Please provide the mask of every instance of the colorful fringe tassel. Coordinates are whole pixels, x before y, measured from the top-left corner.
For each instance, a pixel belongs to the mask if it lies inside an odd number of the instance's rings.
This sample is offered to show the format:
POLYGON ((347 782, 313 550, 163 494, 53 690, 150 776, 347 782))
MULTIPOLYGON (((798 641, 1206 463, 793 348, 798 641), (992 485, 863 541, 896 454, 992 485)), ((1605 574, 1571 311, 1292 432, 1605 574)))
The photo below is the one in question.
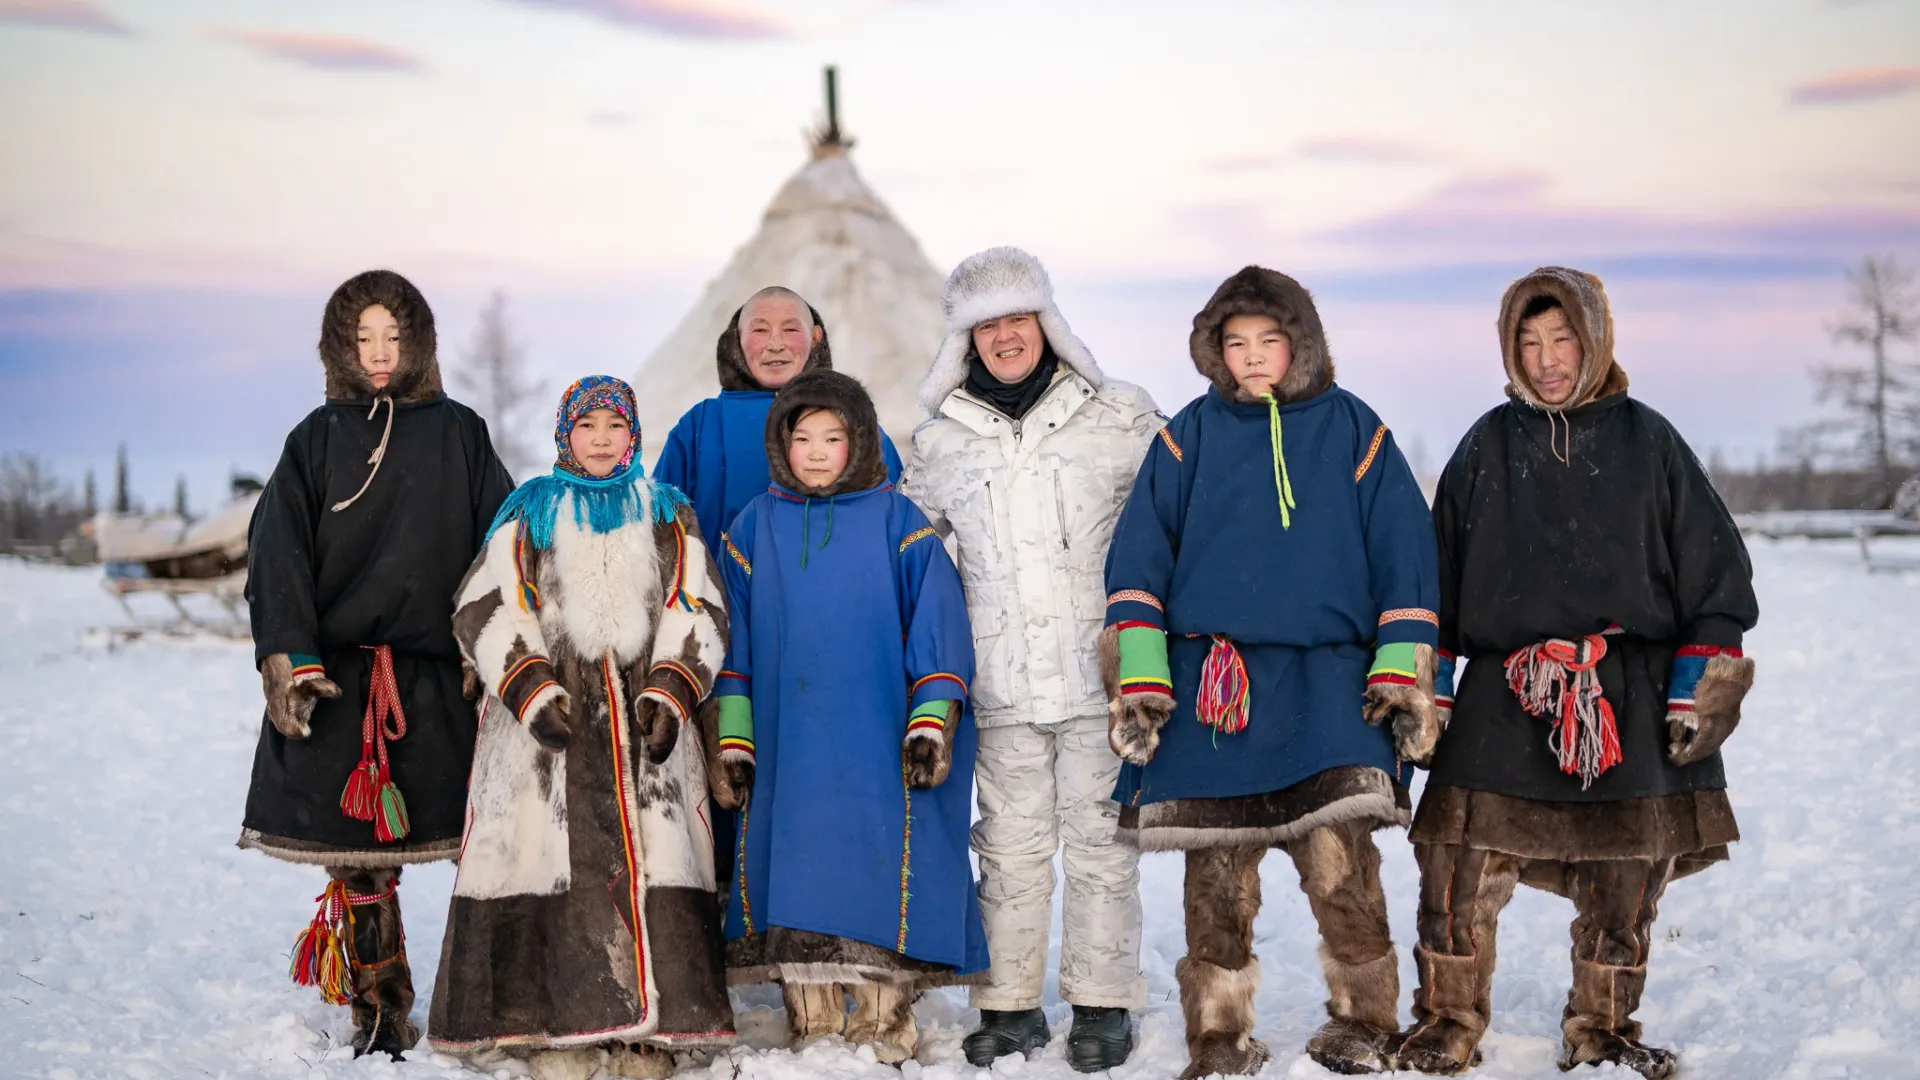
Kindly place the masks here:
POLYGON ((1510 688, 1529 714, 1553 720, 1549 741, 1563 773, 1581 776, 1584 791, 1596 777, 1623 760, 1614 711, 1604 697, 1595 668, 1608 650, 1603 634, 1593 634, 1574 641, 1553 638, 1515 651, 1506 661, 1505 670, 1510 688))
POLYGON ((391 778, 386 743, 405 737, 406 719, 400 702, 390 646, 367 646, 374 654, 367 706, 363 721, 363 755, 347 782, 340 804, 343 814, 355 820, 372 821, 376 839, 386 844, 404 838, 411 829, 403 796, 391 778))
POLYGON ((294 945, 290 965, 290 976, 297 985, 317 987, 324 1001, 331 1005, 345 1005, 352 999, 352 969, 347 950, 352 924, 348 894, 344 881, 331 881, 317 900, 319 908, 308 927, 299 934, 294 945))
POLYGON ((1221 733, 1235 734, 1245 729, 1249 720, 1250 684, 1243 658, 1226 635, 1213 635, 1214 643, 1203 664, 1196 703, 1196 714, 1199 721, 1221 733))

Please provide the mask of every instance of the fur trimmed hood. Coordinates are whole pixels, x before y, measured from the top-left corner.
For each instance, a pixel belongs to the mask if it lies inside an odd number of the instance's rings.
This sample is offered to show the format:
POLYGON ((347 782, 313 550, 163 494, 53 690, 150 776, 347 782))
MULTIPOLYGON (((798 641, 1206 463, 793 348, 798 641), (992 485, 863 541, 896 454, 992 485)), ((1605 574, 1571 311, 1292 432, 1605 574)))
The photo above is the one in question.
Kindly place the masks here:
POLYGON ((1614 358, 1614 335, 1610 306, 1601 280, 1595 275, 1563 267, 1542 267, 1510 284, 1503 298, 1497 325, 1508 383, 1506 393, 1541 410, 1566 411, 1629 388, 1627 375, 1614 358), (1537 396, 1522 367, 1518 342, 1522 315, 1529 303, 1540 296, 1551 296, 1560 303, 1582 346, 1583 363, 1573 395, 1561 406, 1549 406, 1537 396))
POLYGON ((1230 400, 1242 400, 1239 389, 1223 358, 1222 335, 1226 321, 1236 315, 1265 315, 1275 319, 1290 343, 1291 359, 1287 373, 1274 388, 1274 397, 1281 403, 1303 400, 1327 389, 1334 381, 1334 366, 1317 309, 1309 291, 1291 276, 1251 264, 1224 281, 1195 318, 1188 345, 1195 368, 1230 400))
MULTIPOLYGON (((763 391, 767 390, 750 373, 740 341, 740 320, 744 311, 744 304, 736 310, 716 342, 716 365, 718 380, 722 390, 739 391, 763 391)), ((821 331, 821 338, 810 350, 807 360, 799 375, 832 368, 829 335, 817 310, 803 300, 812 319, 812 325, 821 331)))
POLYGON ((400 403, 424 401, 444 392, 437 360, 437 340, 432 311, 418 289, 403 276, 388 270, 372 270, 356 275, 339 286, 330 297, 323 316, 318 348, 325 373, 325 396, 331 400, 370 401, 380 392, 400 403), (360 313, 372 305, 384 306, 400 325, 400 360, 386 388, 378 393, 358 361, 357 334, 360 313))
POLYGON ((937 415, 947 396, 965 383, 973 350, 972 328, 983 321, 1017 313, 1035 313, 1046 340, 1058 358, 1090 384, 1097 393, 1105 384, 1104 377, 1088 348, 1075 336, 1056 306, 1051 281, 1039 259, 1015 247, 995 247, 968 257, 953 270, 943 290, 942 303, 947 330, 932 366, 919 388, 919 401, 930 416, 937 415))
POLYGON ((863 385, 851 376, 834 371, 810 369, 799 374, 778 391, 769 412, 765 433, 765 449, 772 481, 800 494, 820 498, 875 488, 888 482, 888 470, 881 451, 881 434, 875 406, 863 385), (792 427, 806 411, 822 407, 836 412, 847 428, 849 439, 847 466, 838 481, 828 489, 801 485, 788 464, 787 446, 792 427))

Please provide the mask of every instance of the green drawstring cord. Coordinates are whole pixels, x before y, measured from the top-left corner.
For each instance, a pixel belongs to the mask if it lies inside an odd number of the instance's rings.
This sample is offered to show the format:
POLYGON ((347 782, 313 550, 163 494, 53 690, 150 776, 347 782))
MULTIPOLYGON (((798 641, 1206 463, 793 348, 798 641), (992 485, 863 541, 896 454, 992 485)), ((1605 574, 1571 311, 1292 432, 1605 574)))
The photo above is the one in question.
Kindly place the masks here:
MULTIPOLYGON (((811 497, 807 497, 804 502, 803 513, 803 539, 802 556, 800 566, 804 570, 808 564, 808 555, 812 547, 810 543, 810 523, 811 497)), ((829 497, 826 531, 819 549, 823 549, 830 542, 833 524, 833 518, 836 495, 829 497)))
POLYGON ((1269 404, 1270 440, 1273 458, 1274 475, 1283 529, 1290 529, 1290 512, 1296 505, 1283 452, 1282 423, 1277 401, 1271 393, 1264 393, 1259 396, 1269 404))

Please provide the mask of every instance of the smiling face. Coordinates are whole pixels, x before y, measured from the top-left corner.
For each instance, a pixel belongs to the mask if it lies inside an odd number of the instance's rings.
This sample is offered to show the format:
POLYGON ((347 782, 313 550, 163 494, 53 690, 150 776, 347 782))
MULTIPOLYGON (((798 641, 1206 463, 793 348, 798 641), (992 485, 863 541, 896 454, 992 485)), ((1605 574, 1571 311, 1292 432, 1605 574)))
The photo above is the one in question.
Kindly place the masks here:
POLYGON ((356 336, 359 362, 377 392, 385 390, 398 366, 400 358, 400 328, 398 322, 385 306, 376 304, 365 308, 359 315, 356 336))
POLYGON ((1521 323, 1518 342, 1522 367, 1533 390, 1546 405, 1557 406, 1566 404, 1577 389, 1584 351, 1563 309, 1555 307, 1521 323))
POLYGON ((823 336, 823 331, 814 325, 806 303, 792 296, 774 293, 753 298, 741 313, 740 324, 741 347, 751 377, 764 388, 774 391, 783 386, 802 370, 813 347, 823 336))
POLYGON ((972 329, 972 338, 975 349, 995 379, 1004 384, 1019 383, 1038 366, 1044 351, 1045 339, 1035 313, 1015 313, 979 323, 972 329))
POLYGON ((632 429, 627 419, 611 408, 599 407, 590 410, 577 419, 569 435, 569 448, 575 461, 593 478, 604 478, 612 474, 623 459, 632 440, 632 429))
POLYGON ((837 482, 846 468, 849 452, 849 437, 843 421, 834 410, 817 407, 803 414, 795 424, 788 446, 788 464, 794 476, 804 486, 817 489, 828 488, 837 482))
POLYGON ((1272 393, 1291 367, 1291 344, 1275 318, 1265 315, 1234 315, 1227 319, 1222 330, 1222 352, 1229 372, 1241 390, 1251 398, 1272 393))

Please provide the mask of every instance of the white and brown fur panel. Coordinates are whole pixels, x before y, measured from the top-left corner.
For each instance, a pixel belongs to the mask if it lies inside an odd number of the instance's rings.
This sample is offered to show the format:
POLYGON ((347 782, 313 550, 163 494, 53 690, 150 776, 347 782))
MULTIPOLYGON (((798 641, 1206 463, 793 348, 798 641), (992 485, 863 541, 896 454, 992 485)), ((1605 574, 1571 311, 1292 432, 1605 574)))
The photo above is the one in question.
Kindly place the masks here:
MULTIPOLYGON (((575 522, 571 493, 561 503, 555 515, 552 547, 540 565, 541 623, 550 639, 566 641, 576 656, 598 659, 610 650, 622 668, 646 657, 665 597, 664 579, 673 569, 662 566, 649 510, 645 508, 637 521, 601 534, 575 522)), ((648 496, 643 484, 637 493, 643 500, 648 496)))
MULTIPOLYGON (((517 558, 516 529, 508 525, 495 531, 456 594, 453 631, 464 658, 478 675, 490 699, 499 700, 503 676, 524 657, 534 655, 550 658, 540 618, 522 606, 517 558)), ((547 699, 562 692, 558 686, 549 686, 541 690, 519 710, 522 718, 533 716, 547 699)))
POLYGON ((680 586, 693 603, 692 611, 677 603, 666 605, 665 589, 671 589, 675 567, 662 567, 660 602, 665 605, 650 659, 654 664, 664 660, 678 661, 699 676, 701 697, 711 692, 713 681, 724 662, 729 630, 725 589, 713 559, 691 514, 683 510, 679 519, 684 539, 680 586))

